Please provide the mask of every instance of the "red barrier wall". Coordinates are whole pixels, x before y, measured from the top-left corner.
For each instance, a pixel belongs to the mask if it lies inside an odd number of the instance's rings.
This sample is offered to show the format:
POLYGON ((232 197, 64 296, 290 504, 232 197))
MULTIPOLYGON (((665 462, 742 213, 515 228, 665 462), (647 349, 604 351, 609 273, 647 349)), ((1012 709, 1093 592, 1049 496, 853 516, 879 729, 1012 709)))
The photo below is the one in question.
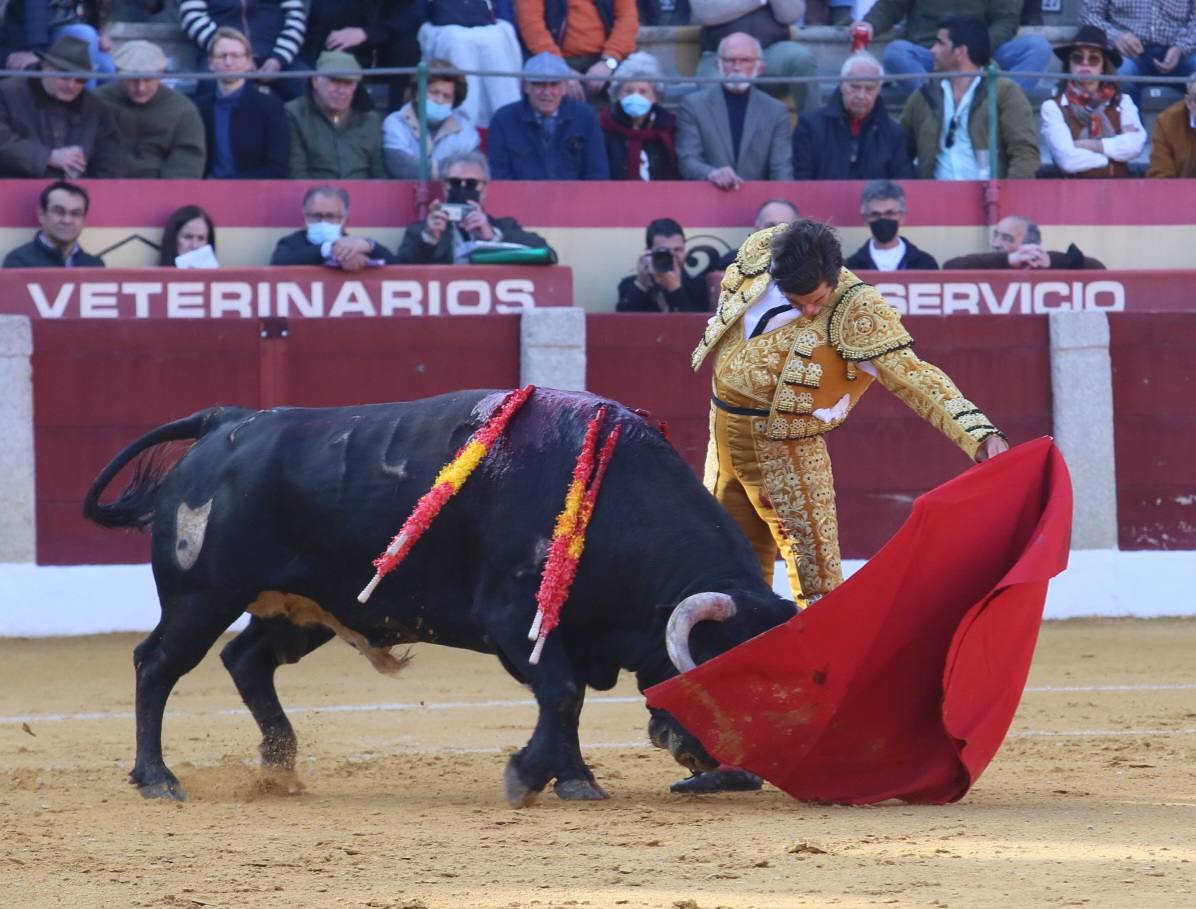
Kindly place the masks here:
POLYGON ((1196 549, 1196 391, 1193 363, 1196 349, 1196 314, 1183 314, 1158 314, 1142 319, 1123 314, 1110 316, 1110 353, 1113 371, 1114 423, 1120 549, 1196 549))
MULTIPOLYGON (((883 544, 907 517, 913 498, 969 466, 958 450, 879 385, 868 393, 846 424, 828 435, 837 480, 842 548, 846 557, 867 557, 883 544)), ((705 455, 710 387, 708 367, 697 377, 688 368, 689 356, 705 323, 706 315, 596 314, 587 318, 588 384, 593 391, 648 410, 668 423, 676 446, 699 475, 705 455)), ((1049 433, 1051 410, 1048 325, 1046 317, 1009 318, 980 315, 966 320, 913 316, 903 320, 918 342, 918 353, 946 370, 966 394, 1017 443, 1049 433)))
MULTIPOLYGON (((33 356, 37 547, 40 564, 62 564, 148 561, 147 536, 101 529, 79 516, 84 493, 101 468, 124 446, 152 427, 215 404, 236 404, 256 408, 284 404, 318 406, 415 398, 467 387, 511 388, 519 382, 519 322, 516 316, 456 317, 450 324, 439 320, 297 320, 291 321, 210 320, 179 322, 169 320, 33 321, 33 356)), ((120 493, 128 472, 109 485, 106 500, 120 493)))

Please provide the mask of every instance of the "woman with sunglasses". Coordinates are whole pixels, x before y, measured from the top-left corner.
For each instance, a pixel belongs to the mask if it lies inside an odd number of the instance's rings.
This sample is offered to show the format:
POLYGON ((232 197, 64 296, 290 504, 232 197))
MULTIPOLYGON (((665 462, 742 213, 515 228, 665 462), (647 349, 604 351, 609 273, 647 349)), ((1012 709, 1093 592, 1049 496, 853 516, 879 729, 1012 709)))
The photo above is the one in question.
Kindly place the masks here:
MULTIPOLYGON (((428 78, 424 103, 427 131, 424 141, 427 146, 432 177, 439 175, 439 164, 448 157, 479 149, 480 135, 461 107, 468 91, 466 76, 445 60, 434 59, 427 62, 431 73, 428 78)), ((403 107, 387 116, 383 124, 383 142, 384 162, 388 175, 395 179, 420 179, 420 126, 418 110, 415 106, 419 99, 413 86, 408 101, 403 107)))
POLYGON ((1064 176, 1085 177, 1126 177, 1130 175, 1128 163, 1138 157, 1145 145, 1146 135, 1133 99, 1115 84, 1100 78, 1116 72, 1122 61, 1120 53, 1109 44, 1105 32, 1097 26, 1084 25, 1080 27, 1071 43, 1054 49, 1070 78, 1061 83, 1054 97, 1043 103, 1041 110, 1043 137, 1055 163, 1064 176))

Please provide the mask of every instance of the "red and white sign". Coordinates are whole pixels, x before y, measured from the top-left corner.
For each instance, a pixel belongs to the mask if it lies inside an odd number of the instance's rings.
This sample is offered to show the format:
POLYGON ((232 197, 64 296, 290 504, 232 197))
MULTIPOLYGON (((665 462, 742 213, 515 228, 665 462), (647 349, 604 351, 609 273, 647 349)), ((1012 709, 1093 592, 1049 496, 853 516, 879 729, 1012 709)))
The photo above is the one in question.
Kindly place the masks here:
POLYGON ((348 274, 325 268, 271 268, 206 270, 150 269, 37 269, 0 271, 0 313, 25 315, 38 319, 145 319, 376 318, 516 314, 531 308, 572 305, 572 270, 562 267, 468 266, 395 266, 348 274))
POLYGON ((1058 312, 1100 311, 1109 312, 1173 312, 1196 311, 1196 301, 1191 292, 1194 273, 1185 271, 1008 271, 947 271, 861 272, 860 277, 871 283, 902 315, 1042 315, 1058 312))

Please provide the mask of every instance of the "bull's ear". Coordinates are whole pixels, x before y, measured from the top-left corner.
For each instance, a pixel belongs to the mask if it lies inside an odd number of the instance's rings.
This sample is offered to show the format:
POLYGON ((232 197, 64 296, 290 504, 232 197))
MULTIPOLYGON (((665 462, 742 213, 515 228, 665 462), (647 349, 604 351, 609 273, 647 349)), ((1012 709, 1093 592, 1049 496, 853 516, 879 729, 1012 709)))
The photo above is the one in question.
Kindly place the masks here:
POLYGON ((680 673, 687 672, 696 665, 691 656, 688 639, 694 625, 701 621, 724 621, 732 617, 737 612, 735 603, 731 596, 717 592, 704 592, 691 595, 678 604, 670 617, 665 634, 667 651, 670 659, 680 673))

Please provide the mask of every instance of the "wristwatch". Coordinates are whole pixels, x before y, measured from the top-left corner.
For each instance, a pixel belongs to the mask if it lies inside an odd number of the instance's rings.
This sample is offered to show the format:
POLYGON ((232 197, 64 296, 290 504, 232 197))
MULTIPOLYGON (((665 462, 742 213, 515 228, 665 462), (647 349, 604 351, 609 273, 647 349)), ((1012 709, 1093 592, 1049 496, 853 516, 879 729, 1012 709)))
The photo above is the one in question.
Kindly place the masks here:
POLYGON ((612 73, 616 70, 619 64, 618 60, 612 56, 608 56, 601 61, 610 69, 612 73))

